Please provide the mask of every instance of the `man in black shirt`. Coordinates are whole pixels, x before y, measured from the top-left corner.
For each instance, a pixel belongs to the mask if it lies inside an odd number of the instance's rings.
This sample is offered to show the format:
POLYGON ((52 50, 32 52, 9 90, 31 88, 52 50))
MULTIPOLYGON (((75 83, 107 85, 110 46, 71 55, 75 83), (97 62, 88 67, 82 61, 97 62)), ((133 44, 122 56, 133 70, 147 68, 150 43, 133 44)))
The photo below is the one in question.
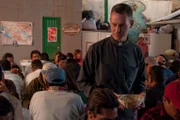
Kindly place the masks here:
MULTIPOLYGON (((139 94, 145 91, 145 87, 144 83, 145 79, 145 65, 144 60, 141 49, 136 45, 128 41, 128 30, 132 27, 134 22, 132 16, 133 13, 131 7, 125 4, 117 4, 112 8, 110 18, 110 24, 111 28, 112 36, 98 42, 92 45, 89 49, 85 57, 77 82, 80 90, 84 91, 85 95, 88 96, 95 87, 100 85, 105 86, 109 88, 114 90, 115 93, 120 94, 139 94)), ((133 109, 126 109, 128 110, 122 111, 119 119, 124 120, 124 119, 129 120, 133 119, 133 109)))

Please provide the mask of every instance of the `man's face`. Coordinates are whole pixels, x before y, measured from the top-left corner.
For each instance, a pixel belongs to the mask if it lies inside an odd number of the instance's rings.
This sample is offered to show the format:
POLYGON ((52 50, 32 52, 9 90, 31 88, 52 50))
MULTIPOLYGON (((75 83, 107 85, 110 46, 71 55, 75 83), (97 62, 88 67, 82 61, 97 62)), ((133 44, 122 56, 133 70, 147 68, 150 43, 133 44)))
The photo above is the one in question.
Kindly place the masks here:
POLYGON ((113 38, 116 40, 120 42, 123 42, 127 40, 128 33, 129 27, 130 29, 133 25, 133 20, 130 20, 132 19, 128 17, 126 13, 119 14, 115 12, 113 12, 111 13, 110 22, 110 26, 113 38))
POLYGON ((11 68, 14 64, 14 58, 12 57, 7 57, 7 60, 10 62, 11 66, 11 68))
POLYGON ((66 67, 66 60, 60 60, 58 64, 60 68, 65 69, 66 67))
POLYGON ((94 115, 92 112, 88 111, 88 120, 115 120, 117 118, 118 114, 118 108, 113 108, 115 109, 103 109, 102 112, 104 114, 98 114, 94 115))
POLYGON ((40 61, 40 55, 38 54, 33 54, 31 59, 33 60, 31 61, 39 59, 40 61))
POLYGON ((171 101, 170 102, 167 98, 163 97, 163 101, 164 107, 168 115, 175 119, 175 117, 180 115, 180 110, 179 110, 173 105, 171 101))
POLYGON ((76 55, 76 59, 82 59, 81 53, 80 53, 76 55))
POLYGON ((159 64, 160 62, 161 65, 165 65, 166 63, 166 59, 165 61, 164 57, 160 56, 157 56, 156 58, 159 64))

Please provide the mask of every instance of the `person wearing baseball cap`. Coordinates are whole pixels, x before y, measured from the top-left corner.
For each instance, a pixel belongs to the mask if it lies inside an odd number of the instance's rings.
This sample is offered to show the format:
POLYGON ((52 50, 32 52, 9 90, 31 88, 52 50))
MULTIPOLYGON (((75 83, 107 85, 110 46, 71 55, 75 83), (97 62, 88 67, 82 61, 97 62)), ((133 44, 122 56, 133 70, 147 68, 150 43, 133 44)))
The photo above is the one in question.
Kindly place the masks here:
POLYGON ((30 101, 32 97, 35 92, 42 91, 47 89, 46 79, 45 76, 44 71, 48 70, 50 68, 56 68, 58 67, 54 64, 49 62, 47 63, 45 63, 42 68, 42 70, 38 77, 32 80, 26 88, 22 96, 22 105, 23 107, 28 109, 29 107, 30 101))
POLYGON ((154 108, 152 108, 145 113, 141 118, 140 120, 180 120, 180 80, 175 80, 177 81, 172 82, 166 86, 164 93, 163 102, 164 103, 159 104, 154 108))
POLYGON ((29 110, 30 120, 74 120, 79 116, 82 114, 84 106, 83 102, 80 96, 74 93, 70 93, 66 91, 65 86, 66 85, 65 78, 65 72, 63 69, 59 68, 50 68, 46 71, 43 71, 44 76, 45 74, 46 81, 48 85, 48 89, 45 91, 36 92, 33 96, 31 100, 29 110))

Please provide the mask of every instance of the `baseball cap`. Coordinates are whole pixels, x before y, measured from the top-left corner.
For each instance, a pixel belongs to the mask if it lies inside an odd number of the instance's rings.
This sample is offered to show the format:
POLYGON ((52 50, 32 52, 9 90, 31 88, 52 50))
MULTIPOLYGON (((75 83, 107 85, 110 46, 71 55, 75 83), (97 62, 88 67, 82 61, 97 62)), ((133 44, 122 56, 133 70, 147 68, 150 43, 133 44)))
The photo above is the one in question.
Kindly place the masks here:
POLYGON ((179 103, 180 99, 180 80, 175 80, 177 81, 174 81, 168 84, 165 88, 164 96, 170 100, 176 108, 180 110, 180 101, 179 103))
POLYGON ((65 71, 63 69, 56 67, 52 68, 54 67, 47 69, 46 71, 42 71, 43 73, 44 74, 45 74, 46 81, 50 84, 61 84, 65 82, 65 71))
POLYGON ((56 68, 58 67, 54 64, 50 62, 46 63, 45 63, 42 68, 43 72, 44 70, 48 70, 50 68, 56 68))

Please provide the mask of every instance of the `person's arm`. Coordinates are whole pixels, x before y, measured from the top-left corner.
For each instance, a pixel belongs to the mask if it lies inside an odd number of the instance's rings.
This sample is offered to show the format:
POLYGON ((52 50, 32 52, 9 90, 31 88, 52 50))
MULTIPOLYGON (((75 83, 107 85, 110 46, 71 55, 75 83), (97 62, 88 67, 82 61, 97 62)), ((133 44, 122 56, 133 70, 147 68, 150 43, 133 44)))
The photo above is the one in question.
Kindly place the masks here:
POLYGON ((14 96, 18 99, 19 99, 19 96, 16 90, 16 86, 14 84, 11 80, 6 80, 7 87, 9 91, 10 94, 14 96))
POLYGON ((139 94, 143 92, 145 92, 145 84, 146 76, 145 67, 144 56, 143 58, 142 51, 141 52, 140 47, 138 51, 137 50, 139 57, 138 55, 139 61, 139 67, 137 75, 133 86, 133 91, 135 94, 139 94))
POLYGON ((97 59, 96 58, 96 54, 93 48, 93 46, 90 46, 88 51, 86 55, 82 66, 77 80, 77 84, 80 91, 84 91, 84 94, 88 97, 93 88, 95 84, 95 67, 97 59))
POLYGON ((31 81, 27 88, 26 89, 23 96, 22 97, 22 105, 23 107, 28 109, 29 107, 30 101, 33 95, 37 90, 34 88, 37 86, 34 81, 35 80, 31 81))

